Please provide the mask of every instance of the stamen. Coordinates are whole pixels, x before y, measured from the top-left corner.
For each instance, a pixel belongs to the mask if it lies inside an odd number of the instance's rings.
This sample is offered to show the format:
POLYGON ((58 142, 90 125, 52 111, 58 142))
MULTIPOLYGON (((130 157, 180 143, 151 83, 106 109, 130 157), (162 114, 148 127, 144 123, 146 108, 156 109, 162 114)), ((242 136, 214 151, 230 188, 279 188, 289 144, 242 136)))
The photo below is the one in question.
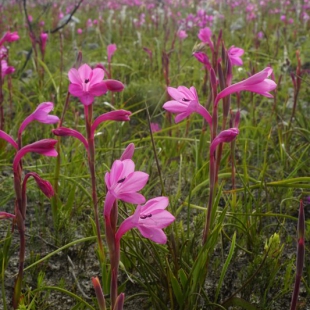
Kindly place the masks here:
POLYGON ((85 81, 83 82, 88 83, 89 81, 89 79, 85 79, 85 81))
POLYGON ((140 220, 141 219, 151 218, 152 216, 152 214, 150 214, 148 215, 140 216, 140 220))
POLYGON ((191 101, 190 100, 186 98, 182 98, 182 101, 187 102, 191 101))
POLYGON ((127 178, 125 176, 124 178, 117 181, 117 183, 121 183, 125 181, 124 180, 127 178))

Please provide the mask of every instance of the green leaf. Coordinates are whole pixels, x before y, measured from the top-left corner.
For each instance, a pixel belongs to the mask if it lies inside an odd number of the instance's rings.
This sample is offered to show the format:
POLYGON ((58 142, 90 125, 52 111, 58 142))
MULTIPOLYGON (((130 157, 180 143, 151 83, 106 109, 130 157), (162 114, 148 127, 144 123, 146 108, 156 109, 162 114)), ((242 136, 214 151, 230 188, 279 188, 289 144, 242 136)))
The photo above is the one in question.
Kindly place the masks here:
POLYGON ((75 198, 76 185, 74 183, 70 190, 68 197, 67 202, 65 205, 65 208, 64 208, 67 214, 69 215, 71 214, 73 205, 75 198))
POLYGON ((169 270, 170 272, 170 279, 173 291, 177 301, 181 308, 184 302, 184 295, 182 291, 181 287, 178 281, 174 275, 173 274, 171 270, 169 270))
POLYGON ((222 270, 221 274, 217 288, 215 296, 215 302, 217 301, 220 290, 222 286, 223 280, 227 271, 229 265, 233 255, 235 249, 236 233, 236 231, 233 236, 231 245, 229 253, 222 270))
POLYGON ((187 280, 188 280, 187 276, 184 270, 181 268, 178 272, 179 278, 183 289, 185 289, 187 284, 187 280))
POLYGON ((233 297, 223 304, 224 307, 228 309, 229 307, 234 306, 238 306, 243 308, 241 309, 248 310, 258 310, 258 308, 250 303, 241 298, 237 297, 233 297))

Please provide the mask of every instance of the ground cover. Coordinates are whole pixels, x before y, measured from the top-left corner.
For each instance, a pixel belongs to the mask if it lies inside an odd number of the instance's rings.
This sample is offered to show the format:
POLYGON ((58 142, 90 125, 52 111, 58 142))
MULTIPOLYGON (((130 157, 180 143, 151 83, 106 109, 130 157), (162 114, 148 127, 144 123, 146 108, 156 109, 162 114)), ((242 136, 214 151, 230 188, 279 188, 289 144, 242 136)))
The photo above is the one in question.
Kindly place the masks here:
POLYGON ((0 203, 0 233, 1 309, 297 309, 310 309, 309 218, 310 213, 309 156, 309 54, 309 5, 307 1, 106 1, 23 1, 2 3, 0 52, 1 60, 0 99, 0 203))

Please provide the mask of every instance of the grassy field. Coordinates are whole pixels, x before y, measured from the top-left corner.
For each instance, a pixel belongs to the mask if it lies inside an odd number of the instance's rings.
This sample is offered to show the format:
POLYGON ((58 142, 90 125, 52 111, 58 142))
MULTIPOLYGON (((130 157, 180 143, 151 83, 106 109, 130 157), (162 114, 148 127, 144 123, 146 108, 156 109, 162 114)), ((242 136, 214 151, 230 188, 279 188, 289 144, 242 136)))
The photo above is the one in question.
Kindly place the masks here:
POLYGON ((1 4, 0 30, 3 36, 0 42, 1 71, 0 90, 0 220, 0 271, 1 278, 0 309, 185 309, 244 309, 248 310, 310 309, 310 262, 309 258, 310 216, 310 146, 309 63, 310 47, 309 34, 310 4, 306 1, 200 1, 156 0, 143 1, 16 1, 1 4))

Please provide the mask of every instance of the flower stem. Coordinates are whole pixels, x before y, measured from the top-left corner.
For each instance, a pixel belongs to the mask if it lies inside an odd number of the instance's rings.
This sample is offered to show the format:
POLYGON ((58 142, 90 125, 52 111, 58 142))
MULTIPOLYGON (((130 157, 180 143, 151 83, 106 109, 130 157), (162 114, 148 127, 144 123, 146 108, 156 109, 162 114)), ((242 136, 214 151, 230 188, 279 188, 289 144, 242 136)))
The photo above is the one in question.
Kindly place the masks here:
POLYGON ((98 207, 98 201, 96 187, 95 163, 95 150, 94 137, 91 133, 92 117, 92 105, 84 106, 85 118, 85 122, 87 134, 87 138, 89 150, 88 155, 88 163, 91 177, 92 191, 92 197, 94 209, 94 214, 96 229, 98 246, 99 248, 99 256, 102 263, 105 261, 105 256, 104 249, 101 237, 100 224, 99 220, 98 207))
POLYGON ((210 184, 209 188, 210 190, 209 195, 208 206, 207 210, 206 221, 203 234, 203 240, 202 244, 204 245, 206 243, 208 236, 210 228, 211 216, 212 209, 214 197, 215 179, 215 169, 216 171, 215 164, 215 159, 214 154, 210 154, 210 158, 209 177, 210 184))

